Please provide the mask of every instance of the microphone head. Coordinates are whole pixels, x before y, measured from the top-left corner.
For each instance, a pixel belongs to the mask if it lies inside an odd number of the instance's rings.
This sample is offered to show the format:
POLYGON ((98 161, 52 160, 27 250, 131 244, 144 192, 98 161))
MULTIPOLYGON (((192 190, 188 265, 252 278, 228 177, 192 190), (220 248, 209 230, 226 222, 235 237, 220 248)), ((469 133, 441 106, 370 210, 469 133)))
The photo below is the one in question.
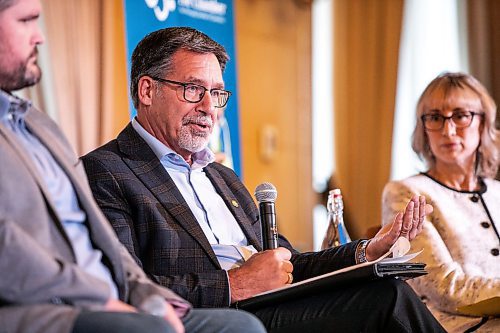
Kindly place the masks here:
POLYGON ((277 196, 277 191, 274 185, 270 183, 266 182, 264 182, 256 187, 254 195, 259 203, 264 202, 273 202, 276 200, 277 196))

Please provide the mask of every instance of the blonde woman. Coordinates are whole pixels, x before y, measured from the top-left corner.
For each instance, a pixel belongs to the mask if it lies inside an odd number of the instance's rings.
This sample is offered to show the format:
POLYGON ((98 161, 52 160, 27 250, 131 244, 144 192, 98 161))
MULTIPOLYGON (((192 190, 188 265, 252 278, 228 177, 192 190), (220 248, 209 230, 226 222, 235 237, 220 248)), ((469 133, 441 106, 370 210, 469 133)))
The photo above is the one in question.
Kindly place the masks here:
POLYGON ((462 316, 457 308, 500 295, 500 182, 494 180, 499 164, 499 131, 495 128, 496 104, 481 83, 470 75, 459 73, 444 73, 433 80, 422 93, 417 106, 417 121, 412 144, 414 150, 427 164, 427 171, 400 181, 392 181, 385 186, 383 197, 383 224, 390 223, 394 213, 401 209, 412 195, 424 195, 435 211, 426 217, 422 233, 412 242, 412 248, 425 250, 418 259, 427 263, 428 275, 408 282, 424 300, 435 316, 448 331, 463 331, 478 326, 482 332, 500 332, 500 319, 462 316))

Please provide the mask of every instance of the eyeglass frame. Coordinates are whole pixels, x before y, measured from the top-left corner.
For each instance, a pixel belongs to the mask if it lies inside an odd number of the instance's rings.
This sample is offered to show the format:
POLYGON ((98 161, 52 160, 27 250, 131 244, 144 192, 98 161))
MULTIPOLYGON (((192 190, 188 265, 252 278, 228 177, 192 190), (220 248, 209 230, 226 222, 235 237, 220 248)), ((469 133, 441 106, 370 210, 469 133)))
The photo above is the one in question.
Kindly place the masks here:
POLYGON ((209 89, 201 85, 193 83, 175 81, 173 80, 165 79, 151 76, 152 79, 161 83, 168 83, 178 85, 183 87, 183 97, 186 102, 193 103, 199 103, 204 97, 207 91, 209 91, 211 96, 213 91, 219 91, 224 92, 228 94, 228 96, 224 104, 220 106, 215 105, 216 108, 224 108, 227 104, 231 95, 232 95, 232 92, 227 90, 216 88, 209 89), (186 87, 189 86, 194 86, 199 87, 203 89, 203 93, 200 96, 199 100, 195 101, 187 99, 186 96, 186 87))
POLYGON ((446 121, 451 120, 456 128, 458 129, 462 129, 470 127, 474 119, 474 116, 478 116, 483 117, 484 113, 483 112, 465 111, 456 111, 458 112, 453 112, 451 116, 446 117, 438 113, 433 113, 423 114, 420 118, 422 121, 425 130, 430 131, 438 131, 443 129, 446 121), (426 127, 426 117, 428 117, 429 116, 438 116, 443 119, 440 128, 430 129, 426 127), (465 126, 460 126, 456 123, 453 121, 453 117, 461 113, 468 113, 468 117, 470 114, 470 119, 469 123, 465 126))

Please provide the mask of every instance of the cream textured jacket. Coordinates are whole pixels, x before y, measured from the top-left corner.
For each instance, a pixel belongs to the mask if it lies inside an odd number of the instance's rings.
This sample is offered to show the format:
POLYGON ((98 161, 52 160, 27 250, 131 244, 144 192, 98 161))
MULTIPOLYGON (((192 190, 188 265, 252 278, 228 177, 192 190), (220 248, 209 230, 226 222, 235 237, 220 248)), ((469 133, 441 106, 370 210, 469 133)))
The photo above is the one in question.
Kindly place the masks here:
MULTIPOLYGON (((415 194, 424 195, 429 203, 433 205, 434 211, 426 219, 422 233, 412 243, 412 249, 416 250, 425 249, 415 260, 427 263, 428 275, 408 281, 409 283, 424 300, 434 314, 448 331, 461 331, 475 323, 479 322, 480 318, 474 318, 457 315, 456 308, 496 296, 500 296, 500 240, 498 234, 500 230, 500 182, 486 178, 481 189, 477 192, 457 191, 442 184, 424 174, 419 174, 400 181, 391 182, 386 185, 383 194, 382 220, 384 224, 391 223, 397 211, 403 210, 410 197, 415 194)), ((488 321, 487 326, 500 331, 500 318, 488 321)))

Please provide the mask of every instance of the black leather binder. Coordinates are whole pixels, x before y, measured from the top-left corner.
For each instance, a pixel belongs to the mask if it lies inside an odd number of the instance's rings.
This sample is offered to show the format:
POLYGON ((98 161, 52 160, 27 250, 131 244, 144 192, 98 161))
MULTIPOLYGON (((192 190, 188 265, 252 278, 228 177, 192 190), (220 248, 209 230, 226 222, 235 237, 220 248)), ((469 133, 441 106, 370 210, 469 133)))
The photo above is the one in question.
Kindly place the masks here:
POLYGON ((250 298, 233 303, 232 307, 240 309, 249 310, 283 302, 331 289, 342 287, 347 285, 365 281, 369 281, 384 278, 392 278, 407 279, 416 277, 427 274, 424 263, 388 263, 378 262, 376 263, 370 263, 360 264, 295 283, 275 290, 260 294, 250 298))

